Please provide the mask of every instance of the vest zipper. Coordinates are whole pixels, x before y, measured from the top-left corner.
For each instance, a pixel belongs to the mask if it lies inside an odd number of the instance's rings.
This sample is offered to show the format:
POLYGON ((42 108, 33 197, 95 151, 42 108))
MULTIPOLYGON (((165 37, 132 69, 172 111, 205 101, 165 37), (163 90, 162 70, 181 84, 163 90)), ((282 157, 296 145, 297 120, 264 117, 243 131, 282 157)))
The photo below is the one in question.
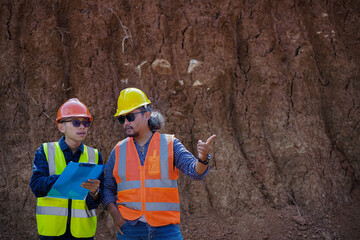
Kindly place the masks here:
POLYGON ((72 234, 71 233, 71 216, 72 218, 71 213, 72 203, 72 199, 69 199, 68 202, 68 215, 66 229, 66 233, 72 234))

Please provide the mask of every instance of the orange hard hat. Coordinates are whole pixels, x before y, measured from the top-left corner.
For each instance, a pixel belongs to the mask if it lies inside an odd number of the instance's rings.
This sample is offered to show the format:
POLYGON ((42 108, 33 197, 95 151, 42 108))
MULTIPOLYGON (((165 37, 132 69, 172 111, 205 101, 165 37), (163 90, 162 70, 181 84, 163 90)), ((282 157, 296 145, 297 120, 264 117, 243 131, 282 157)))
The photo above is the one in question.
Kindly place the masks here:
POLYGON ((93 120, 89 111, 85 104, 81 102, 76 98, 72 98, 68 100, 59 108, 57 115, 56 122, 57 124, 61 119, 71 117, 81 117, 88 118, 90 122, 91 121, 93 120))

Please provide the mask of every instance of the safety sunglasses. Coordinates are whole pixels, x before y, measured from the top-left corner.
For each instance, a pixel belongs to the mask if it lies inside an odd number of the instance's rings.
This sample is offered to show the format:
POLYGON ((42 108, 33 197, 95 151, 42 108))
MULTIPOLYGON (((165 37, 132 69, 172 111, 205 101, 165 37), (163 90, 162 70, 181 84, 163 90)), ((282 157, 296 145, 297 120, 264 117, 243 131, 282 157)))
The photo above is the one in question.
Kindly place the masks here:
POLYGON ((133 122, 135 119, 135 115, 140 113, 144 113, 147 111, 139 111, 141 112, 131 113, 127 114, 126 116, 122 116, 118 117, 118 119, 120 123, 120 124, 124 124, 125 122, 125 117, 129 122, 133 122))
POLYGON ((77 119, 73 119, 75 120, 62 121, 61 123, 66 122, 72 122, 73 126, 76 127, 80 127, 81 125, 81 124, 86 128, 90 126, 91 122, 87 120, 81 121, 77 119))

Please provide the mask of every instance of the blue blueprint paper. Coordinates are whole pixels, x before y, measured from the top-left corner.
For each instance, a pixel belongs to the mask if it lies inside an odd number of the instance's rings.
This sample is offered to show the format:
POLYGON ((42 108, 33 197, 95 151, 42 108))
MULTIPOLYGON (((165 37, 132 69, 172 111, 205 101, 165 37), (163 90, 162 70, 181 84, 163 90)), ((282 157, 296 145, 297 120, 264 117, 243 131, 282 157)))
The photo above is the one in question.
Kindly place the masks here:
POLYGON ((50 190, 47 196, 49 197, 64 198, 69 199, 84 200, 89 192, 90 191, 80 186, 84 182, 85 182, 89 179, 98 179, 105 168, 105 165, 101 165, 86 163, 80 163, 70 162, 50 190))

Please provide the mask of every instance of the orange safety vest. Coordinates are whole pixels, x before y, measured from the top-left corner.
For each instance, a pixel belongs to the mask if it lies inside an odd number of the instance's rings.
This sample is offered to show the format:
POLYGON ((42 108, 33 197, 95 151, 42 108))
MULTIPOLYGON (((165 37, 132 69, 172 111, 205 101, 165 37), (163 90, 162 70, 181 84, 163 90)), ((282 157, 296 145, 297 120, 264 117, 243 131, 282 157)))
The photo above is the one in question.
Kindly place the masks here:
POLYGON ((117 206, 122 216, 128 220, 134 220, 144 215, 147 222, 152 226, 161 226, 180 223, 180 205, 177 181, 180 173, 173 163, 173 135, 167 135, 156 132, 153 136, 150 142, 144 164, 144 166, 141 166, 139 157, 132 137, 129 137, 118 143, 115 147, 115 164, 113 174, 117 183, 117 206))

